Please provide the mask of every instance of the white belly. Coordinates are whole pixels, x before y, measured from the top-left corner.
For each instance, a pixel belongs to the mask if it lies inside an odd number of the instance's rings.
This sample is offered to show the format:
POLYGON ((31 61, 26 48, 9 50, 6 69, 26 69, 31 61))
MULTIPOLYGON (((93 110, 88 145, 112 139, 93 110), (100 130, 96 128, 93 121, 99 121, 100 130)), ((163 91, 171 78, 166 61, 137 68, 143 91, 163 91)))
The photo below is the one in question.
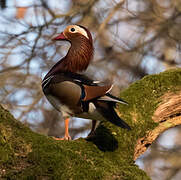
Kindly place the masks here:
POLYGON ((89 108, 88 112, 84 112, 80 114, 76 115, 76 117, 87 119, 96 120, 100 120, 100 121, 104 119, 104 118, 96 109, 96 108, 93 103, 91 103, 89 104, 89 108))

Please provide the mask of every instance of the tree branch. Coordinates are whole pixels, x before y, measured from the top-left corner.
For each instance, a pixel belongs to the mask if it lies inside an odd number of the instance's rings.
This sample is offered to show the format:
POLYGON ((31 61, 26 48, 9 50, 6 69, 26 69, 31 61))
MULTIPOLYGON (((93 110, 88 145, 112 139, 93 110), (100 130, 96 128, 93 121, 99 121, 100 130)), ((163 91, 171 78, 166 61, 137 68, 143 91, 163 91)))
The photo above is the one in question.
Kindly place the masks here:
POLYGON ((181 124, 181 108, 179 105, 181 102, 181 69, 177 69, 154 75, 147 76, 131 85, 128 89, 121 93, 122 98, 129 102, 129 106, 121 105, 117 108, 121 117, 131 126, 132 130, 128 131, 115 126, 107 122, 101 122, 96 131, 95 136, 87 140, 81 138, 73 141, 64 141, 58 142, 49 137, 43 136, 33 132, 16 120, 4 109, 0 107, 0 178, 6 178, 21 179, 26 177, 35 177, 41 179, 45 178, 50 180, 52 176, 56 179, 143 179, 149 179, 145 172, 140 169, 135 165, 134 160, 139 157, 158 136, 160 134, 167 129, 175 126, 181 124))

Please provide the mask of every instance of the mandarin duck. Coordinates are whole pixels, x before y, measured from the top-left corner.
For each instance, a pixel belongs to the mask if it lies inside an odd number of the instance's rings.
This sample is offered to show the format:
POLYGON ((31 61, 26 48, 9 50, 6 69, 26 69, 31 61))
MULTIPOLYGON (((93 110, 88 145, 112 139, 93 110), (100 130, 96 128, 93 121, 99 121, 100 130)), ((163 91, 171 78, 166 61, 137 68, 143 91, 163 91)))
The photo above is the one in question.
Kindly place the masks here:
POLYGON ((92 37, 88 29, 80 25, 70 25, 65 28, 65 30, 52 40, 60 41, 61 40, 70 42, 71 45, 66 56, 56 63, 45 76, 42 82, 42 88, 45 95, 49 102, 53 105, 55 109, 61 112, 65 123, 65 133, 64 138, 54 138, 60 140, 64 139, 69 141, 71 138, 68 129, 69 119, 71 116, 81 118, 88 119, 92 119, 92 128, 89 134, 90 136, 95 130, 97 121, 106 120, 120 127, 130 130, 129 125, 122 120, 117 114, 114 110, 116 103, 128 104, 125 101, 119 98, 115 97, 109 93, 113 86, 109 84, 103 84, 99 81, 95 81, 80 73, 86 70, 89 64, 93 57, 93 52, 94 50, 92 37))

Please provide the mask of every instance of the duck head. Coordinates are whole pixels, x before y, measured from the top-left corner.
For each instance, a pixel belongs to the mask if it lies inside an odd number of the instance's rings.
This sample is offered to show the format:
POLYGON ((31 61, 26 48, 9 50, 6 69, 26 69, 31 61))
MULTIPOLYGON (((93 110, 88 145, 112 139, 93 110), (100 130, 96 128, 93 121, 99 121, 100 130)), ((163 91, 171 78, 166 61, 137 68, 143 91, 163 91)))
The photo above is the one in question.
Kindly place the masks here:
POLYGON ((90 33, 87 28, 84 27, 79 25, 70 25, 66 27, 64 31, 54 38, 53 39, 53 40, 58 41, 67 41, 71 43, 71 47, 69 49, 67 54, 61 61, 61 65, 64 69, 65 71, 74 72, 74 73, 79 72, 86 70, 89 64, 92 59, 93 55, 93 42, 92 37, 90 33))

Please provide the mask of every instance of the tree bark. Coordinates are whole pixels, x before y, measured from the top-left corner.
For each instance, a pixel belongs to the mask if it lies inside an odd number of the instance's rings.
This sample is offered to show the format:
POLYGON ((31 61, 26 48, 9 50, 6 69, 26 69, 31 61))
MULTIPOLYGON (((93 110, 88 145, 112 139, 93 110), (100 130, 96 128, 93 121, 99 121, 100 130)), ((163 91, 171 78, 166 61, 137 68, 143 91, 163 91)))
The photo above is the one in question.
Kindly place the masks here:
POLYGON ((120 105, 116 108, 122 118, 131 126, 132 130, 128 131, 115 126, 107 122, 101 122, 96 131, 95 136, 87 140, 82 138, 72 141, 66 141, 56 142, 53 138, 41 135, 33 132, 27 127, 16 120, 12 116, 8 111, 0 107, 0 178, 21 179, 29 178, 32 179, 89 179, 140 179, 150 179, 143 170, 140 169, 134 162, 152 143, 162 132, 181 123, 181 69, 175 69, 155 75, 150 75, 134 83, 128 88, 121 93, 121 97, 129 103, 129 105, 120 105))

